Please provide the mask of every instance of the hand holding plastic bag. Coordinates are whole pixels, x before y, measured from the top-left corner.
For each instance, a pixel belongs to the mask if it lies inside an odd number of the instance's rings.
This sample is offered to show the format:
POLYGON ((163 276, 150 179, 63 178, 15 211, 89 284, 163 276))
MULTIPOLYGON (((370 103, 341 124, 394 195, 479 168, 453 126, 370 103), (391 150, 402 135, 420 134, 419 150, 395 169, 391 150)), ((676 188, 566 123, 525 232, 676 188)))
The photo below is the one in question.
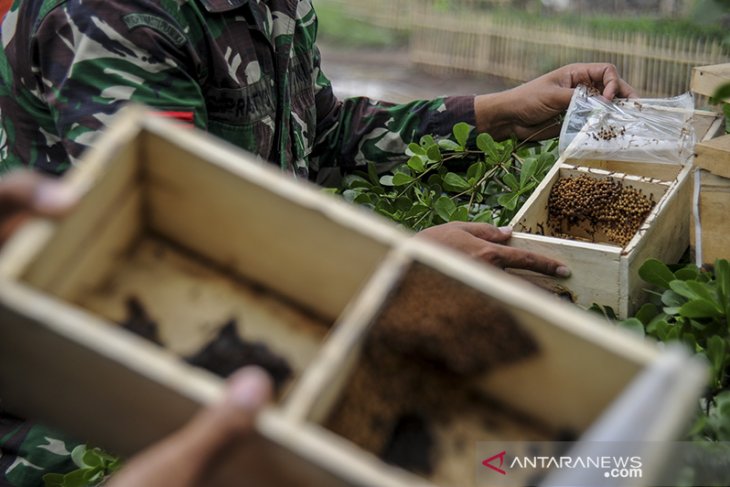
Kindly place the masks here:
POLYGON ((565 158, 684 164, 693 154, 695 139, 692 117, 694 112, 694 100, 691 93, 665 99, 618 99, 611 103, 599 94, 593 94, 585 85, 576 88, 560 133, 559 151, 565 158))

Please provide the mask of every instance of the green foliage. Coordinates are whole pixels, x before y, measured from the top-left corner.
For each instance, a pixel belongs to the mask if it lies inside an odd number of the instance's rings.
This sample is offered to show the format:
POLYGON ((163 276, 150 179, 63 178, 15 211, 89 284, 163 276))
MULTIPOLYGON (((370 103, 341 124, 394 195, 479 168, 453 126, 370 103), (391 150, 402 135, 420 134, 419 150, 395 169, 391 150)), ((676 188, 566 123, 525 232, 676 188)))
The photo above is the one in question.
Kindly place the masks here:
POLYGON ((101 484, 109 475, 118 470, 121 464, 120 459, 104 452, 98 448, 89 449, 84 445, 78 445, 71 453, 71 457, 74 463, 78 468, 66 474, 50 473, 43 476, 43 479, 45 487, 80 487, 95 486, 101 484))
POLYGON ((639 274, 643 280, 658 287, 659 291, 655 295, 653 302, 645 304, 630 321, 633 325, 637 321, 643 324, 647 334, 662 341, 682 341, 698 354, 705 355, 712 367, 711 390, 715 393, 728 387, 728 372, 730 364, 730 265, 727 260, 718 260, 712 272, 702 270, 693 265, 684 266, 672 272, 664 263, 651 258, 640 267, 639 274))
POLYGON ((711 368, 711 378, 707 395, 704 399, 704 414, 700 414, 691 433, 691 438, 718 441, 730 441, 730 263, 723 259, 717 261, 712 271, 700 269, 693 265, 687 265, 672 269, 658 260, 650 259, 641 266, 639 274, 642 279, 658 288, 653 300, 641 307, 634 317, 620 322, 621 326, 628 327, 664 342, 680 341, 696 353, 705 357, 711 368))
POLYGON ((495 142, 489 134, 479 134, 475 139, 476 148, 469 147, 474 128, 464 123, 453 126, 453 139, 436 140, 431 136, 425 136, 417 143, 411 143, 406 150, 408 161, 385 175, 377 175, 374 165, 370 165, 367 172, 347 176, 339 190, 346 200, 365 206, 406 227, 417 231, 435 225, 451 221, 469 221, 484 222, 500 226, 508 223, 555 162, 557 146, 555 141, 528 148, 515 146, 514 141, 495 142))

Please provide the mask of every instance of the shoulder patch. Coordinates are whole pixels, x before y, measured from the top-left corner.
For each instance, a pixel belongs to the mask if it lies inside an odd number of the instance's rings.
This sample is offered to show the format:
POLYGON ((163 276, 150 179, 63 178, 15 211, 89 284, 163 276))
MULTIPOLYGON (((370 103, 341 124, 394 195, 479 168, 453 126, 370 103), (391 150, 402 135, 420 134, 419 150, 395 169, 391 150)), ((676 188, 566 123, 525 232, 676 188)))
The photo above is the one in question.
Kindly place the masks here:
POLYGON ((156 15, 141 13, 131 13, 123 17, 123 21, 130 30, 139 27, 148 27, 160 33, 173 42, 175 46, 180 47, 185 43, 186 39, 182 32, 176 27, 166 20, 156 15))

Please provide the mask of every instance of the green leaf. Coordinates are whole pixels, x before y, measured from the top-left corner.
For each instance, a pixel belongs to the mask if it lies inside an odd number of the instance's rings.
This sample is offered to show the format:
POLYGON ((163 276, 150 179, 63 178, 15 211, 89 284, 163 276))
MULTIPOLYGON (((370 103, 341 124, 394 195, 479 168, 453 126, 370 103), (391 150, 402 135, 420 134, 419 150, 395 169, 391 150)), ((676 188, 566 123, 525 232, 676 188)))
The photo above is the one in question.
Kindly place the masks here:
POLYGON ((725 305, 730 304, 730 263, 724 259, 720 259, 715 262, 714 270, 715 268, 715 278, 720 296, 721 300, 725 305))
POLYGON ((668 289, 661 295, 661 300, 664 305, 668 307, 675 307, 680 308, 687 300, 673 291, 668 289))
POLYGON ((371 162, 372 163, 368 163, 367 168, 369 178, 373 185, 378 185, 379 183, 379 177, 377 171, 376 165, 375 164, 371 162))
POLYGON ((519 184, 516 178, 513 174, 508 172, 503 176, 502 180, 508 187, 514 191, 518 191, 520 188, 519 184))
POLYGON ((729 98, 730 98, 730 83, 726 83, 718 88, 715 92, 712 97, 716 100, 723 100, 729 98))
POLYGON ((422 159, 423 158, 413 155, 407 162, 408 167, 417 173, 421 173, 425 171, 425 165, 422 159))
POLYGON ((408 212, 413 206, 411 200, 407 197, 404 196, 399 198, 395 201, 395 208, 400 211, 404 212, 408 212))
POLYGON ((399 173, 393 174, 392 180, 392 184, 396 186, 403 186, 408 184, 415 180, 413 177, 404 173, 399 173))
POLYGON ((43 475, 42 479, 45 487, 64 487, 64 475, 56 473, 48 473, 43 475))
POLYGON ((508 193, 502 195, 498 197, 498 203, 505 208, 509 210, 515 210, 518 203, 520 194, 518 193, 508 193))
POLYGON ((452 213, 456 210, 456 204, 448 197, 444 195, 439 198, 434 204, 434 209, 439 217, 440 217, 446 222, 450 221, 452 213))
POLYGON ((445 187, 451 191, 456 191, 461 192, 469 190, 471 187, 467 181, 461 176, 453 172, 449 172, 444 176, 443 180, 445 187))
POLYGON ((716 336, 712 336, 708 341, 708 345, 706 350, 706 354, 711 364, 715 378, 721 380, 724 372, 726 359, 727 359, 727 342, 722 337, 716 336))
POLYGON ((451 221, 461 221, 466 222, 469 218, 468 206, 459 206, 451 215, 451 221))
POLYGON ((696 281, 683 281, 675 280, 670 283, 671 289, 678 294, 689 299, 697 299, 706 301, 714 305, 716 309, 721 310, 716 302, 711 289, 707 284, 696 281))
POLYGON ((442 139, 438 141, 438 145, 442 150, 449 151, 457 151, 461 148, 460 147, 457 143, 449 139, 442 139))
POLYGON ((486 165, 483 161, 479 161, 470 165, 467 171, 466 179, 470 180, 479 181, 486 173, 486 165))
POLYGON ((87 447, 83 444, 75 446, 71 453, 71 458, 74 464, 79 467, 83 468, 87 467, 83 460, 84 455, 86 452, 87 447))
POLYGON ((477 136, 476 143, 479 150, 485 154, 494 162, 498 162, 500 158, 498 145, 491 136, 487 133, 482 133, 477 136))
POLYGON ((453 133, 456 140, 460 147, 461 148, 466 147, 467 141, 472 128, 468 123, 460 122, 453 126, 453 133))
POLYGON ((93 449, 89 450, 87 449, 84 453, 82 458, 86 466, 93 468, 97 468, 103 466, 103 461, 97 449, 93 449))
POLYGON ((688 265, 674 272, 676 279, 683 280, 683 281, 696 280, 699 274, 699 271, 697 267, 693 265, 688 265))
POLYGON ((430 161, 439 162, 442 160, 442 154, 437 145, 433 145, 428 148, 427 152, 427 156, 430 161))
POLYGON ((436 141, 432 135, 425 135, 421 137, 420 141, 420 145, 425 148, 427 148, 431 146, 436 145, 436 141))
POLYGON ((523 165, 521 169, 520 178, 520 187, 525 187, 531 180, 534 176, 536 172, 537 168, 537 161, 533 158, 529 158, 525 160, 523 165))
POLYGON ((645 303, 637 312, 635 315, 635 318, 645 325, 647 325, 659 314, 659 310, 655 304, 649 303, 645 303))
POLYGON ((478 214, 474 217, 472 221, 476 222, 494 224, 495 222, 493 211, 490 209, 482 212, 478 214))
POLYGON ((417 155, 425 156, 426 152, 424 148, 420 145, 415 143, 410 143, 407 147, 406 151, 406 155, 410 156, 417 155))
POLYGON ((639 269, 639 275, 644 281, 661 287, 666 289, 670 287, 670 282, 674 280, 675 276, 667 266, 661 261, 654 259, 650 259, 645 262, 642 265, 639 269))
POLYGON ((630 318, 619 322, 619 326, 623 328, 631 331, 641 336, 645 336, 644 324, 636 318, 630 318))
POLYGON ((379 182, 381 185, 386 186, 394 186, 394 180, 393 182, 394 176, 392 175, 385 175, 381 177, 380 176, 379 182))
POLYGON ((718 318, 722 316, 713 302, 702 299, 694 299, 684 304, 679 310, 679 314, 688 318, 718 318))

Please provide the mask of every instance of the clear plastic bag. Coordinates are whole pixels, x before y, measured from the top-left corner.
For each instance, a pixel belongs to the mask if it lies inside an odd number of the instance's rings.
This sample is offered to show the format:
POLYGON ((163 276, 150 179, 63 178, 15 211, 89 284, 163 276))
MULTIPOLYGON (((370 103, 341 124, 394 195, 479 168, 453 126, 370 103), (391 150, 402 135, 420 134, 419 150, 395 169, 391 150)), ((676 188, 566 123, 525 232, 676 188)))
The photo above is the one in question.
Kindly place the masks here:
POLYGON ((562 126, 559 143, 559 153, 567 158, 598 159, 605 160, 683 164, 693 155, 695 136, 692 120, 694 109, 694 98, 690 92, 676 97, 663 99, 620 99, 610 102, 598 93, 593 93, 586 86, 579 86, 575 91, 562 126))

